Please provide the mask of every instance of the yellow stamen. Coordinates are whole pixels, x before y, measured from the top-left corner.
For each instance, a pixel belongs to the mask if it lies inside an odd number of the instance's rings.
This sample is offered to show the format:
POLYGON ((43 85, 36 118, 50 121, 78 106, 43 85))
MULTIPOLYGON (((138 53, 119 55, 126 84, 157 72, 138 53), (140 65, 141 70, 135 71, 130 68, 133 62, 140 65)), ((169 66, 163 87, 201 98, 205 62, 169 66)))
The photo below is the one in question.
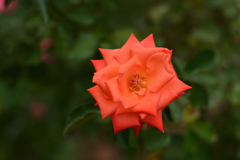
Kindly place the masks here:
POLYGON ((131 78, 127 79, 129 80, 129 87, 131 91, 135 92, 139 92, 142 88, 146 88, 146 80, 147 82, 146 78, 136 73, 137 74, 134 74, 131 78))

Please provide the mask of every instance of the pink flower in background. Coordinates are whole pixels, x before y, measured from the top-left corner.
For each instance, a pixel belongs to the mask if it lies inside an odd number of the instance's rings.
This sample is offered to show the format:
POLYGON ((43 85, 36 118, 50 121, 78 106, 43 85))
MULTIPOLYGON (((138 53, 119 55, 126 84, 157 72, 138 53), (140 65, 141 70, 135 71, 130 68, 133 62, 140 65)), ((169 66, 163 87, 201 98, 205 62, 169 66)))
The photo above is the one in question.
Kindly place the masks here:
POLYGON ((12 11, 16 8, 18 1, 16 0, 11 1, 6 7, 5 2, 5 0, 0 0, 0 13, 8 13, 12 11))
POLYGON ((44 104, 37 102, 38 103, 33 103, 30 107, 30 109, 29 114, 35 119, 40 119, 44 118, 47 112, 46 106, 44 104))
POLYGON ((41 57, 42 62, 50 64, 51 63, 55 62, 56 58, 55 60, 55 56, 54 58, 53 56, 48 54, 49 53, 43 53, 42 52, 41 57))
POLYGON ((49 37, 45 39, 40 43, 39 47, 41 51, 41 52, 45 52, 51 47, 53 43, 53 39, 49 37))
POLYGON ((53 43, 53 39, 49 37, 45 39, 40 43, 39 47, 42 53, 41 54, 41 58, 42 62, 47 63, 51 63, 55 62, 56 58, 55 57, 51 55, 46 52, 52 45, 53 43))

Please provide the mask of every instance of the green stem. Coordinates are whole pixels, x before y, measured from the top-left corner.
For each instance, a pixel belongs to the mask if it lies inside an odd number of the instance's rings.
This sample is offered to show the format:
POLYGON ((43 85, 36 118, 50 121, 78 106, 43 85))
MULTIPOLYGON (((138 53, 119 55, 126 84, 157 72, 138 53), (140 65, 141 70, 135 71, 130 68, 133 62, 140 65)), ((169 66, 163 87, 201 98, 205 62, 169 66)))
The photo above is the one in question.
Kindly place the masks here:
POLYGON ((140 160, 144 160, 144 159, 143 155, 144 157, 143 153, 144 149, 143 136, 142 130, 140 130, 139 135, 139 142, 140 142, 139 146, 140 144, 139 149, 139 153, 140 151, 139 155, 140 157, 139 158, 140 160))

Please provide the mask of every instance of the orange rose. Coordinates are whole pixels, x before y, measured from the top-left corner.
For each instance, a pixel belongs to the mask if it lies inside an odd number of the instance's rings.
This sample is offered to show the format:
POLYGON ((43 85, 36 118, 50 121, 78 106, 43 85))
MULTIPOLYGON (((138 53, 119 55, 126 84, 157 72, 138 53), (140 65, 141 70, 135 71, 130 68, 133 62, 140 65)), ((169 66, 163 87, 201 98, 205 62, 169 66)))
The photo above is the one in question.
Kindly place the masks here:
POLYGON ((163 132, 162 115, 162 110, 174 100, 184 94, 184 91, 192 88, 179 80, 171 63, 172 51, 165 48, 155 46, 154 40, 152 34, 140 42, 136 39, 133 33, 121 49, 99 49, 104 59, 102 60, 91 60, 96 70, 93 77, 93 82, 97 85, 87 90, 95 99, 100 108, 102 117, 103 119, 110 115, 113 124, 114 132, 115 133, 132 126, 137 136, 144 123, 157 128, 163 132))

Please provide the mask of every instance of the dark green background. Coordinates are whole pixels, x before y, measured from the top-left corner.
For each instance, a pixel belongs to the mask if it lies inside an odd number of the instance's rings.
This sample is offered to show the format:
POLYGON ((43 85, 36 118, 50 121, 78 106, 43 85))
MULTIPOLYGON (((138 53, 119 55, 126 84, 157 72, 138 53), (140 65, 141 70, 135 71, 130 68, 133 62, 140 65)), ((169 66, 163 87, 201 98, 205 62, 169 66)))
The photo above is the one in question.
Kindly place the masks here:
POLYGON ((0 15, 0 160, 84 160, 91 159, 104 160, 147 159, 154 160, 163 159, 167 160, 240 159, 240 4, 239 0, 126 0, 70 0, 66 1, 54 0, 40 0, 24 1, 20 0, 16 9, 12 13, 0 15), (86 109, 94 107, 86 102, 95 102, 86 89, 95 85, 91 82, 94 71, 90 59, 102 59, 101 55, 97 48, 120 48, 127 40, 132 32, 140 41, 152 33, 157 47, 166 47, 173 50, 172 62, 180 79, 194 88, 184 94, 180 99, 175 101, 163 111, 165 134, 151 127, 144 126, 137 139, 132 129, 127 129, 114 136, 111 121, 107 117, 103 122, 99 113, 86 109), (41 60, 41 53, 39 45, 46 37, 51 37, 54 41, 47 53, 55 58, 54 63, 46 63, 41 60), (77 128, 63 136, 63 132, 69 129, 68 127, 77 123, 77 128), (90 115, 95 117, 87 121, 85 118, 90 115), (71 113, 72 109, 81 106, 79 113, 79 108, 71 113), (39 118, 33 113, 41 112, 39 118))

